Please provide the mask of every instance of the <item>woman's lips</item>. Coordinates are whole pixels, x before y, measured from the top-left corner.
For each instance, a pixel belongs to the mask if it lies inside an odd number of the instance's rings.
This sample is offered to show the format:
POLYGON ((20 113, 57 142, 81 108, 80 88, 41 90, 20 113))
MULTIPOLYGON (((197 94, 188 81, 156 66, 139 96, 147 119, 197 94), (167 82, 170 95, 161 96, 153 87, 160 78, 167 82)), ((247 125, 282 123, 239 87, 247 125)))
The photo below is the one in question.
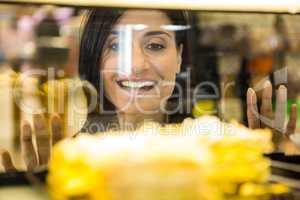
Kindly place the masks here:
POLYGON ((123 89, 128 90, 143 90, 147 91, 153 89, 158 83, 158 81, 152 80, 116 80, 117 84, 123 89))

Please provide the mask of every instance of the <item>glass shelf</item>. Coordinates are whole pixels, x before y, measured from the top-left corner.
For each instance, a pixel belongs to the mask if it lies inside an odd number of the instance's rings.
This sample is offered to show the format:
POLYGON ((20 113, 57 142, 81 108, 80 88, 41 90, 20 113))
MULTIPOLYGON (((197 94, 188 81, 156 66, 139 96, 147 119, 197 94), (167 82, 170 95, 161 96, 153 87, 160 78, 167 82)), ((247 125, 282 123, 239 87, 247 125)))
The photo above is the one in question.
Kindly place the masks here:
POLYGON ((93 7, 119 7, 142 8, 149 8, 172 9, 197 10, 206 11, 219 11, 242 12, 252 12, 275 13, 287 13, 294 14, 300 12, 300 1, 296 0, 254 0, 250 1, 232 0, 212 0, 208 1, 198 0, 156 0, 50 0, 46 1, 42 0, 0 0, 0 2, 7 3, 46 4, 63 5, 70 6, 93 7))

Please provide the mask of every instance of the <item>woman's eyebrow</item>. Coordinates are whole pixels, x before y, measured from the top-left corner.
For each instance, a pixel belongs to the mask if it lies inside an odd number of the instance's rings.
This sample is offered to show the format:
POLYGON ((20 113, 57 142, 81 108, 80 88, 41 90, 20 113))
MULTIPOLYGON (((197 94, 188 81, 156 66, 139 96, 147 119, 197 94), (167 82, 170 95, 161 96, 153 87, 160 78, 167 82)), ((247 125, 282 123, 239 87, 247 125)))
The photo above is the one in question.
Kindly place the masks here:
POLYGON ((145 36, 151 36, 162 35, 166 35, 170 38, 172 38, 172 37, 169 33, 162 31, 150 31, 146 33, 145 32, 145 36))
MULTIPOLYGON (((169 32, 161 31, 148 31, 150 32, 146 32, 144 36, 148 37, 149 36, 165 35, 169 37, 170 38, 172 38, 171 34, 167 33, 169 32)), ((120 33, 120 31, 118 30, 112 30, 110 33, 110 35, 115 36, 119 35, 120 33)))
POLYGON ((110 35, 119 35, 120 31, 116 30, 112 30, 110 33, 110 35))

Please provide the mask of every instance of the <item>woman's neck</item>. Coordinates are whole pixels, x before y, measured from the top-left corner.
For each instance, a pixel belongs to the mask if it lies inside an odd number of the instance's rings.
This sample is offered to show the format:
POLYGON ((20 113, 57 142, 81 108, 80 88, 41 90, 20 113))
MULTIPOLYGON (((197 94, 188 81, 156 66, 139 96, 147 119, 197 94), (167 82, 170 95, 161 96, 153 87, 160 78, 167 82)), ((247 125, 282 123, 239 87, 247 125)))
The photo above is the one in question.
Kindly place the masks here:
POLYGON ((122 113, 118 113, 117 115, 121 130, 134 130, 136 129, 145 122, 148 121, 152 121, 160 123, 162 123, 165 121, 166 115, 162 114, 164 113, 148 114, 138 113, 134 114, 122 113))

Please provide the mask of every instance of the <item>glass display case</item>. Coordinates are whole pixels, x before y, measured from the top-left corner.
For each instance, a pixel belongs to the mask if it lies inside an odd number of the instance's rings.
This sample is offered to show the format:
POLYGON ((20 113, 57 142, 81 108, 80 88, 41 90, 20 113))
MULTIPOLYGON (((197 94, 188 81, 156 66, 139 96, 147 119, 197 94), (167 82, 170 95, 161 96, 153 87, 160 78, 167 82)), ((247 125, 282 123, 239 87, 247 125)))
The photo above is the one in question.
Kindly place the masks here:
MULTIPOLYGON (((274 151, 260 152, 270 164, 267 182, 285 184, 267 188, 246 185, 244 191, 266 192, 275 190, 273 195, 266 197, 248 197, 244 199, 298 199, 300 191, 299 167, 300 157, 300 121, 295 119, 300 118, 300 71, 298 67, 300 60, 300 3, 295 1, 278 1, 264 0, 247 2, 212 0, 208 2, 187 0, 158 0, 123 1, 101 0, 51 0, 46 2, 41 0, 0 0, 0 88, 2 109, 0 113, 0 152, 2 156, 0 168, 0 199, 20 199, 20 195, 27 199, 49 199, 45 184, 48 173, 48 161, 55 145, 63 138, 75 139, 91 135, 103 135, 115 133, 132 133, 141 132, 149 134, 159 130, 163 133, 185 133, 190 127, 197 126, 197 134, 206 133, 232 135, 243 131, 229 124, 241 124, 251 129, 264 128, 270 130, 274 151), (210 123, 212 118, 206 116, 219 118, 218 124, 210 123), (199 120, 199 125, 192 125, 191 120, 199 120), (286 193, 285 185, 291 188, 286 193), (221 124, 224 128, 214 129, 221 124), (284 194, 275 195, 282 190, 284 194)), ((122 197, 90 196, 70 196, 64 199, 117 199, 122 197)), ((238 193, 244 186, 239 182, 234 188, 226 188, 226 192, 238 193)), ((236 151, 242 151, 244 147, 228 153, 224 147, 224 159, 231 156, 239 156, 236 151)), ((56 163, 50 166, 63 166, 65 160, 55 156, 56 163)), ((195 199, 195 196, 178 195, 177 199, 195 199)), ((123 194, 129 199, 145 199, 139 196, 132 196, 123 194)), ((185 151, 187 147, 178 142, 178 149, 185 151)), ((255 140, 258 146, 263 146, 263 139, 255 140)), ((208 197, 204 195, 203 199, 217 199, 220 197, 208 197)), ((84 174, 86 168, 77 167, 84 174)), ((185 194, 191 192, 189 188, 185 188, 185 194)), ((148 198, 165 198, 153 195, 148 198)), ((167 193, 166 198, 176 198, 167 193)), ((255 173, 247 169, 245 173, 255 173)), ((166 179, 174 183, 176 179, 166 179)), ((96 145, 87 142, 86 146, 96 145)), ((223 152, 217 155, 223 158, 223 152)), ((230 195, 230 199, 238 198, 230 195)))

